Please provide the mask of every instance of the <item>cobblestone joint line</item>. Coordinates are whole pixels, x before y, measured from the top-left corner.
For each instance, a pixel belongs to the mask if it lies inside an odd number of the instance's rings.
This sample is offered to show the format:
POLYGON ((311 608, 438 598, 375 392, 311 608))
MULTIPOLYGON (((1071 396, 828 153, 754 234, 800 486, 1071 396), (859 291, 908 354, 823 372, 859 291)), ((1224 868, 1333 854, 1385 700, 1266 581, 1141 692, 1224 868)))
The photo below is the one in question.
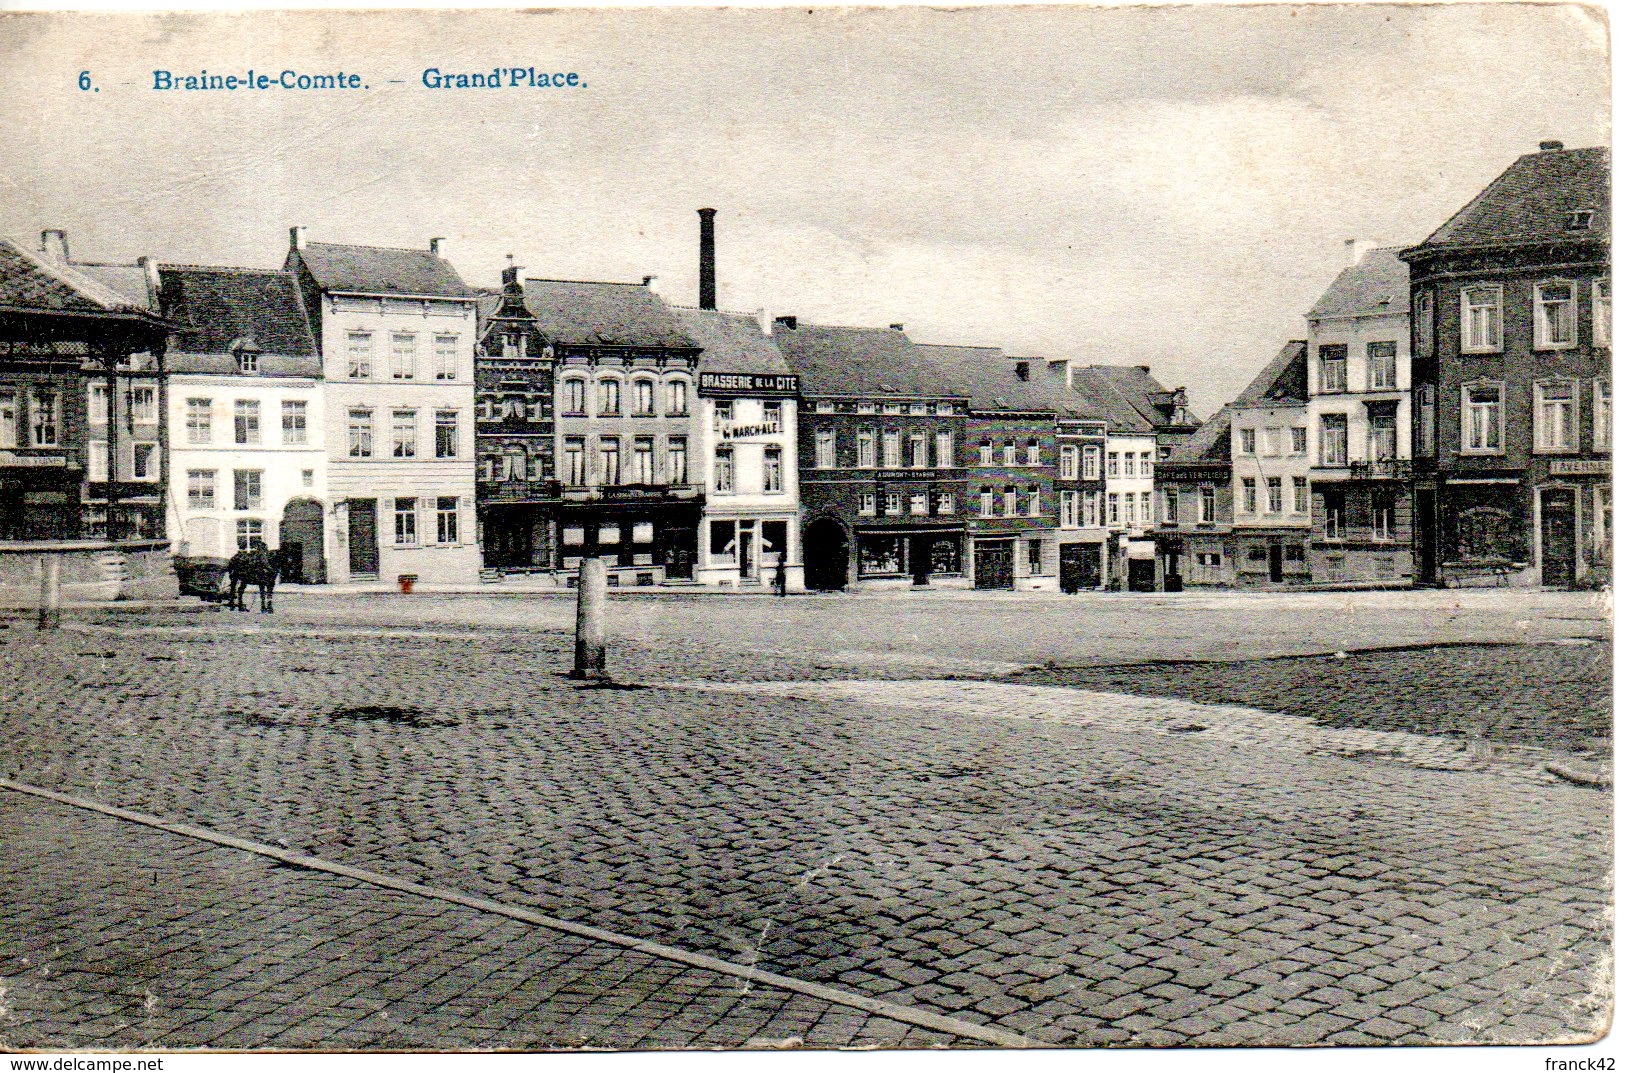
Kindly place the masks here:
POLYGON ((489 899, 403 880, 389 875, 284 850, 269 845, 71 795, 0 778, 0 789, 53 801, 163 831, 244 851, 295 866, 357 880, 377 887, 443 901, 676 962, 805 995, 913 1025, 1007 1048, 1028 1048, 1040 1044, 1020 1034, 991 1025, 981 1025, 848 992, 673 947, 553 917, 489 899))

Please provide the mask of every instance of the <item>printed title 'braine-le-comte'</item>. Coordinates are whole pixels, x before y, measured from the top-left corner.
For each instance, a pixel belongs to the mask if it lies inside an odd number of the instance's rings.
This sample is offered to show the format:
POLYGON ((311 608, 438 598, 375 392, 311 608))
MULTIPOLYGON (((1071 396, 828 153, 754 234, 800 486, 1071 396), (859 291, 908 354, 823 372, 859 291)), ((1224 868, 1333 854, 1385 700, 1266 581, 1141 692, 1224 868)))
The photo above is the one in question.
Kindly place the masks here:
POLYGON ((1608 151, 1543 142, 1419 244, 1375 247, 1349 242, 1348 262, 1307 314, 1305 338, 1287 341, 1237 398, 1203 421, 1144 364, 1105 365, 914 340, 901 325, 843 328, 717 306, 715 210, 700 209, 700 290, 693 306, 672 300, 653 275, 631 283, 558 279, 507 264, 499 289, 467 286, 442 240, 403 250, 312 241, 296 226, 280 268, 74 261, 64 232, 45 230, 39 251, 0 244, 0 546, 57 548, 71 572, 116 569, 119 596, 195 582, 257 539, 277 550, 286 581, 568 586, 586 557, 604 558, 618 587, 1108 589, 1445 584, 1604 585, 1612 565, 1608 151))

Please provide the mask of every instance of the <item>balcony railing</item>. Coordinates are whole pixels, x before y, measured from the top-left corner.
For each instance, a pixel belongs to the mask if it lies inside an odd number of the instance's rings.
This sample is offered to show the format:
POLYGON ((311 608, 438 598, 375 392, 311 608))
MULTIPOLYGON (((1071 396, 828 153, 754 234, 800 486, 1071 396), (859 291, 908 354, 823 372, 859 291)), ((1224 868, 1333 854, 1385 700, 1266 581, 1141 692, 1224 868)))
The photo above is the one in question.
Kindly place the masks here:
POLYGON ((1386 459, 1366 462, 1351 462, 1349 468, 1351 479, 1378 480, 1409 480, 1412 476, 1412 465, 1410 459, 1386 459))

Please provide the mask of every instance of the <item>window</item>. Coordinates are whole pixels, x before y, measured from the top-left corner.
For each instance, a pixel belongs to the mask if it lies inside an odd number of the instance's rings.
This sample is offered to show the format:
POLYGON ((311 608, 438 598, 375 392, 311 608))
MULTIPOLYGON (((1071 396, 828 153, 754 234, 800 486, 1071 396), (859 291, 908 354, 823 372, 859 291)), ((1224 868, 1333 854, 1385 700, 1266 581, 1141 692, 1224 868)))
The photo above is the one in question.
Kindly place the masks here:
POLYGON ((391 378, 395 380, 415 380, 417 353, 417 344, 416 335, 409 333, 393 333, 391 337, 391 378))
POLYGON ((1038 517, 1042 514, 1041 499, 1041 489, 1037 486, 1029 486, 1027 490, 1027 514, 1031 517, 1038 517))
POLYGON ((1179 522, 1179 497, 1177 488, 1170 487, 1164 489, 1164 514, 1163 521, 1168 524, 1176 526, 1179 522))
POLYGON ((1239 441, 1239 453, 1246 455, 1256 455, 1256 430, 1248 428, 1238 429, 1239 441))
POLYGON ((1391 461, 1397 457, 1397 415, 1391 410, 1379 410, 1373 409, 1368 418, 1369 457, 1373 461, 1391 461))
POLYGON ((655 386, 653 380, 642 378, 633 380, 632 387, 633 415, 638 416, 655 416, 655 386))
POLYGON ((234 510, 259 510, 263 508, 263 470, 235 470, 233 474, 234 480, 234 510))
POLYGON ((581 437, 567 437, 564 441, 564 474, 565 484, 571 487, 584 487, 587 483, 585 444, 581 437))
POLYGON ((936 510, 938 515, 952 515, 955 511, 955 495, 951 492, 938 492, 936 496, 936 510))
POLYGON ((1013 441, 1001 444, 1001 458, 1004 465, 1009 466, 1017 465, 1017 446, 1013 441))
POLYGON ((1594 346, 1603 347, 1611 347, 1611 281, 1607 279, 1598 279, 1593 282, 1592 295, 1592 341, 1594 346))
POLYGON ((956 465, 955 454, 954 434, 950 431, 938 431, 935 435, 935 467, 940 468, 952 468, 956 465))
POLYGON ((1058 457, 1058 477, 1065 479, 1076 479, 1078 475, 1078 448, 1074 445, 1063 445, 1059 448, 1058 457))
POLYGON ((88 450, 87 461, 87 479, 92 482, 103 482, 108 479, 109 465, 109 456, 108 445, 107 441, 90 441, 87 446, 88 450))
POLYGON ((1418 291, 1414 297, 1412 320, 1413 341, 1412 348, 1414 353, 1419 356, 1431 356, 1433 349, 1434 326, 1433 321, 1433 294, 1427 291, 1418 291))
POLYGON ((1125 527, 1133 529, 1136 525, 1136 499, 1134 493, 1123 493, 1122 520, 1125 527))
POLYGON ((615 486, 621 484, 619 440, 612 438, 604 438, 599 441, 598 452, 598 473, 600 486, 615 486))
POLYGON ((770 446, 764 449, 763 462, 763 485, 762 489, 764 493, 779 493, 784 491, 784 472, 782 448, 770 446))
POLYGON ((815 435, 815 467, 819 469, 831 469, 835 467, 835 434, 833 429, 819 429, 815 435))
POLYGON ((237 520, 235 526, 237 550, 242 551, 250 550, 256 542, 263 541, 264 535, 264 522, 260 519, 245 518, 237 520))
POLYGON ((688 458, 686 437, 673 436, 668 440, 667 451, 667 480, 670 485, 684 485, 688 483, 688 458))
POLYGON ((310 469, 305 469, 301 471, 301 483, 303 487, 314 487, 314 470, 310 469))
POLYGON ((1199 490, 1199 513, 1198 522, 1205 524, 1214 524, 1216 516, 1216 489, 1212 486, 1202 486, 1199 490))
POLYGON ((1007 486, 1003 489, 1002 500, 1002 512, 1005 517, 1013 517, 1018 515, 1018 496, 1017 489, 1013 486, 1007 486))
POLYGON ((1035 466, 1040 465, 1041 453, 1039 441, 1035 440, 1029 440, 1026 449, 1026 465, 1031 466, 1035 466))
POLYGON ((883 434, 883 468, 890 469, 901 468, 901 440, 900 431, 896 429, 886 429, 883 434))
POLYGON ((875 435, 873 429, 859 429, 856 435, 857 453, 857 464, 858 468, 872 469, 876 467, 875 435))
POLYGON ((784 404, 776 401, 770 401, 762 403, 764 423, 770 433, 781 433, 784 429, 784 404))
POLYGON ((917 416, 927 416, 930 412, 930 408, 929 404, 922 402, 914 402, 909 405, 909 414, 917 416))
POLYGON ((443 545, 457 544, 459 540, 459 497, 436 497, 436 542, 443 545))
POLYGON ((651 485, 655 483, 654 444, 653 439, 648 437, 639 437, 634 440, 631 462, 630 483, 637 485, 651 485))
POLYGON ((212 400, 208 398, 187 398, 186 403, 186 416, 185 420, 187 442, 193 444, 206 444, 212 441, 212 400))
POLYGON ((1502 347, 1502 291, 1499 285, 1465 287, 1462 292, 1462 352, 1467 353, 1487 353, 1500 351, 1502 347))
POLYGON ((29 392, 31 445, 35 447, 57 446, 60 438, 60 402, 58 392, 49 389, 35 388, 29 392))
POLYGON ((716 448, 714 460, 714 487, 717 492, 734 492, 735 483, 734 448, 725 446, 716 448))
POLYGON ((235 400, 234 405, 234 442, 239 445, 260 444, 260 403, 256 400, 235 400))
POLYGON ((1566 281, 1539 284, 1535 285, 1535 346, 1539 349, 1560 349, 1573 346, 1577 340, 1577 323, 1578 305, 1574 283, 1566 281))
POLYGON ((1503 389, 1501 383, 1482 385, 1463 385, 1462 440, 1464 452, 1499 453, 1503 448, 1503 389))
POLYGON ((1262 430, 1263 447, 1262 454, 1267 457, 1279 456, 1281 447, 1282 429, 1278 427, 1268 427, 1262 430))
POLYGON ((946 416, 951 417, 954 413, 954 407, 952 403, 940 402, 935 405, 935 412, 937 416, 946 416))
POLYGON ((862 516, 874 516, 876 513, 876 498, 874 493, 866 492, 859 495, 858 509, 857 513, 862 516))
POLYGON ((191 511, 207 511, 215 509, 216 471, 207 469, 188 469, 187 474, 187 506, 191 511))
MULTIPOLYGON (((441 381, 455 380, 458 376, 458 335, 437 334, 434 338, 435 356, 435 379, 441 381)), ((441 540, 440 543, 456 543, 455 539, 449 541, 441 540)))
POLYGON ((459 423, 458 412, 454 410, 436 410, 434 428, 435 436, 435 458, 440 459, 450 459, 458 457, 459 423))
POLYGON ((1120 524, 1121 514, 1121 496, 1117 493, 1108 493, 1106 497, 1106 525, 1111 526, 1116 526, 1120 524))
POLYGON ((1534 383, 1534 446, 1537 451, 1572 451, 1578 448, 1577 419, 1578 384, 1572 381, 1551 381, 1534 383))
POLYGON ((994 462, 994 446, 990 440, 983 440, 978 446, 978 464, 981 466, 991 466, 994 462))
POLYGON ((1153 462, 1153 456, 1151 452, 1140 452, 1140 463, 1139 476, 1147 478, 1152 477, 1154 473, 1153 462))
POLYGON ((1395 504, 1392 498, 1374 495, 1372 503, 1372 539, 1379 541, 1390 541, 1394 539, 1395 529, 1395 504))
POLYGON ((1397 343, 1392 341, 1370 342, 1366 346, 1368 390, 1391 390, 1397 388, 1397 343))
POLYGON ((927 492, 920 491, 909 494, 909 514, 917 516, 924 516, 929 514, 929 504, 927 492))
POLYGON ((1345 533, 1345 508, 1344 493, 1340 490, 1327 490, 1323 496, 1325 509, 1324 536, 1329 539, 1342 539, 1345 533))
POLYGON ((417 545, 417 501, 415 497, 393 499, 394 545, 398 547, 412 547, 417 545))
POLYGON ((875 407, 872 402, 859 402, 856 407, 857 414, 875 414, 875 407))
POLYGON ((1266 482, 1266 509, 1268 514, 1281 514, 1283 509, 1283 483, 1281 477, 1267 477, 1266 482))
POLYGON ((1611 381, 1606 378, 1600 378, 1593 381, 1593 450, 1600 452, 1611 451, 1611 381))
POLYGON ((571 377, 563 380, 563 410, 565 415, 572 416, 584 416, 586 404, 586 382, 579 378, 571 377))
POLYGON ((417 444, 416 411, 408 409, 392 410, 391 427, 391 456, 398 459, 415 458, 417 444))
POLYGON ((300 400, 284 400, 281 405, 282 438, 284 444, 301 445, 308 442, 307 416, 307 402, 300 400))
POLYGON ((1290 428, 1291 448, 1291 453, 1295 455, 1303 455, 1307 453, 1307 428, 1300 426, 1294 426, 1290 428))
POLYGON ((1153 510, 1153 494, 1149 491, 1142 491, 1140 495, 1140 514, 1141 524, 1149 526, 1154 523, 1153 510))
POLYGON ((362 409, 351 409, 348 415, 348 456, 352 458, 373 458, 373 416, 371 411, 362 409))
POLYGON ((1320 392, 1325 393, 1341 393, 1347 391, 1347 346, 1342 344, 1330 344, 1319 347, 1319 355, 1321 371, 1320 382, 1320 392))
POLYGON ((912 468, 930 468, 930 462, 928 451, 928 439, 925 430, 914 430, 909 437, 909 454, 908 465, 912 468))
POLYGON ((1423 456, 1431 456, 1435 453, 1437 415, 1436 406, 1436 389, 1432 383, 1424 383, 1416 386, 1413 392, 1413 402, 1416 422, 1415 441, 1417 453, 1423 456))
POLYGON ((1310 509, 1309 487, 1307 478, 1295 475, 1292 479, 1293 497, 1293 512, 1299 514, 1308 514, 1310 509))
POLYGON ((899 403, 891 403, 890 402, 882 404, 882 412, 887 415, 900 415, 903 411, 903 406, 899 403))
POLYGON ((242 374, 258 373, 259 369, 259 352, 248 348, 239 348, 236 353, 237 371, 242 374))
POLYGON ((1100 469, 1099 465, 1100 459, 1100 452, 1099 448, 1091 446, 1085 448, 1082 453, 1082 464, 1081 479, 1088 480, 1094 480, 1099 478, 1100 469))
POLYGON ((1106 456, 1106 469, 1105 474, 1107 479, 1111 479, 1119 477, 1120 471, 1120 456, 1118 452, 1108 452, 1106 456))
POLYGON ((1027 543, 1027 562, 1029 575, 1042 573, 1043 557, 1043 541, 1039 539, 1029 539, 1027 543))
POLYGON ((1081 527, 1096 527, 1100 525, 1100 493, 1094 490, 1083 491, 1082 497, 1079 522, 1081 527))
POLYGON ((349 332, 347 338, 348 376, 353 379, 369 379, 372 375, 372 354, 373 342, 371 332, 349 332))
POLYGON ((886 514, 890 516, 897 516, 903 513, 903 493, 895 491, 886 492, 885 505, 886 514))
POLYGON ((1348 420, 1346 414, 1323 414, 1321 418, 1320 441, 1321 465, 1329 467, 1340 467, 1348 465, 1348 420))
POLYGON ((598 402, 597 413, 606 416, 618 416, 621 411, 621 384, 619 380, 614 378, 604 377, 598 380, 598 402))
POLYGON ((995 494, 992 488, 983 486, 979 491, 979 515, 985 517, 993 516, 995 507, 995 494))
POLYGON ((1061 527, 1068 528, 1075 528, 1079 526, 1079 493, 1075 490, 1063 490, 1058 493, 1060 520, 1061 527))
POLYGON ((1594 547, 1600 552, 1611 555, 1613 545, 1612 528, 1612 491, 1610 485, 1602 484, 1595 488, 1594 510, 1596 522, 1593 528, 1594 547))
POLYGON ((668 416, 686 416, 688 412, 688 387, 687 382, 679 379, 671 379, 666 381, 666 411, 668 416))
POLYGON ((108 389, 106 383, 95 383, 90 386, 88 406, 88 421, 95 424, 105 424, 108 420, 108 389))
POLYGON ((1241 479, 1242 491, 1242 513, 1253 514, 1257 512, 1257 498, 1256 479, 1249 477, 1241 479))

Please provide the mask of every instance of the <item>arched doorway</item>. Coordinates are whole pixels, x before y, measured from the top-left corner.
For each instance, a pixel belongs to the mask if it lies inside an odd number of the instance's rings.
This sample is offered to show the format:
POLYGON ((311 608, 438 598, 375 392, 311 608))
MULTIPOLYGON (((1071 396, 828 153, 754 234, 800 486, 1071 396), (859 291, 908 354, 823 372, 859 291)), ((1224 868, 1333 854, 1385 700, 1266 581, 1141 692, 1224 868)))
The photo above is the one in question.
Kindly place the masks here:
POLYGON ((850 553, 849 538, 843 526, 833 519, 823 518, 809 524, 803 536, 803 552, 805 568, 805 584, 808 589, 828 591, 842 589, 847 585, 850 553))
POLYGON ((279 535, 279 555, 282 566, 282 579, 290 582, 309 584, 325 583, 325 564, 323 554, 323 527, 324 511, 320 502, 309 498, 299 498, 290 501, 285 508, 279 535))

